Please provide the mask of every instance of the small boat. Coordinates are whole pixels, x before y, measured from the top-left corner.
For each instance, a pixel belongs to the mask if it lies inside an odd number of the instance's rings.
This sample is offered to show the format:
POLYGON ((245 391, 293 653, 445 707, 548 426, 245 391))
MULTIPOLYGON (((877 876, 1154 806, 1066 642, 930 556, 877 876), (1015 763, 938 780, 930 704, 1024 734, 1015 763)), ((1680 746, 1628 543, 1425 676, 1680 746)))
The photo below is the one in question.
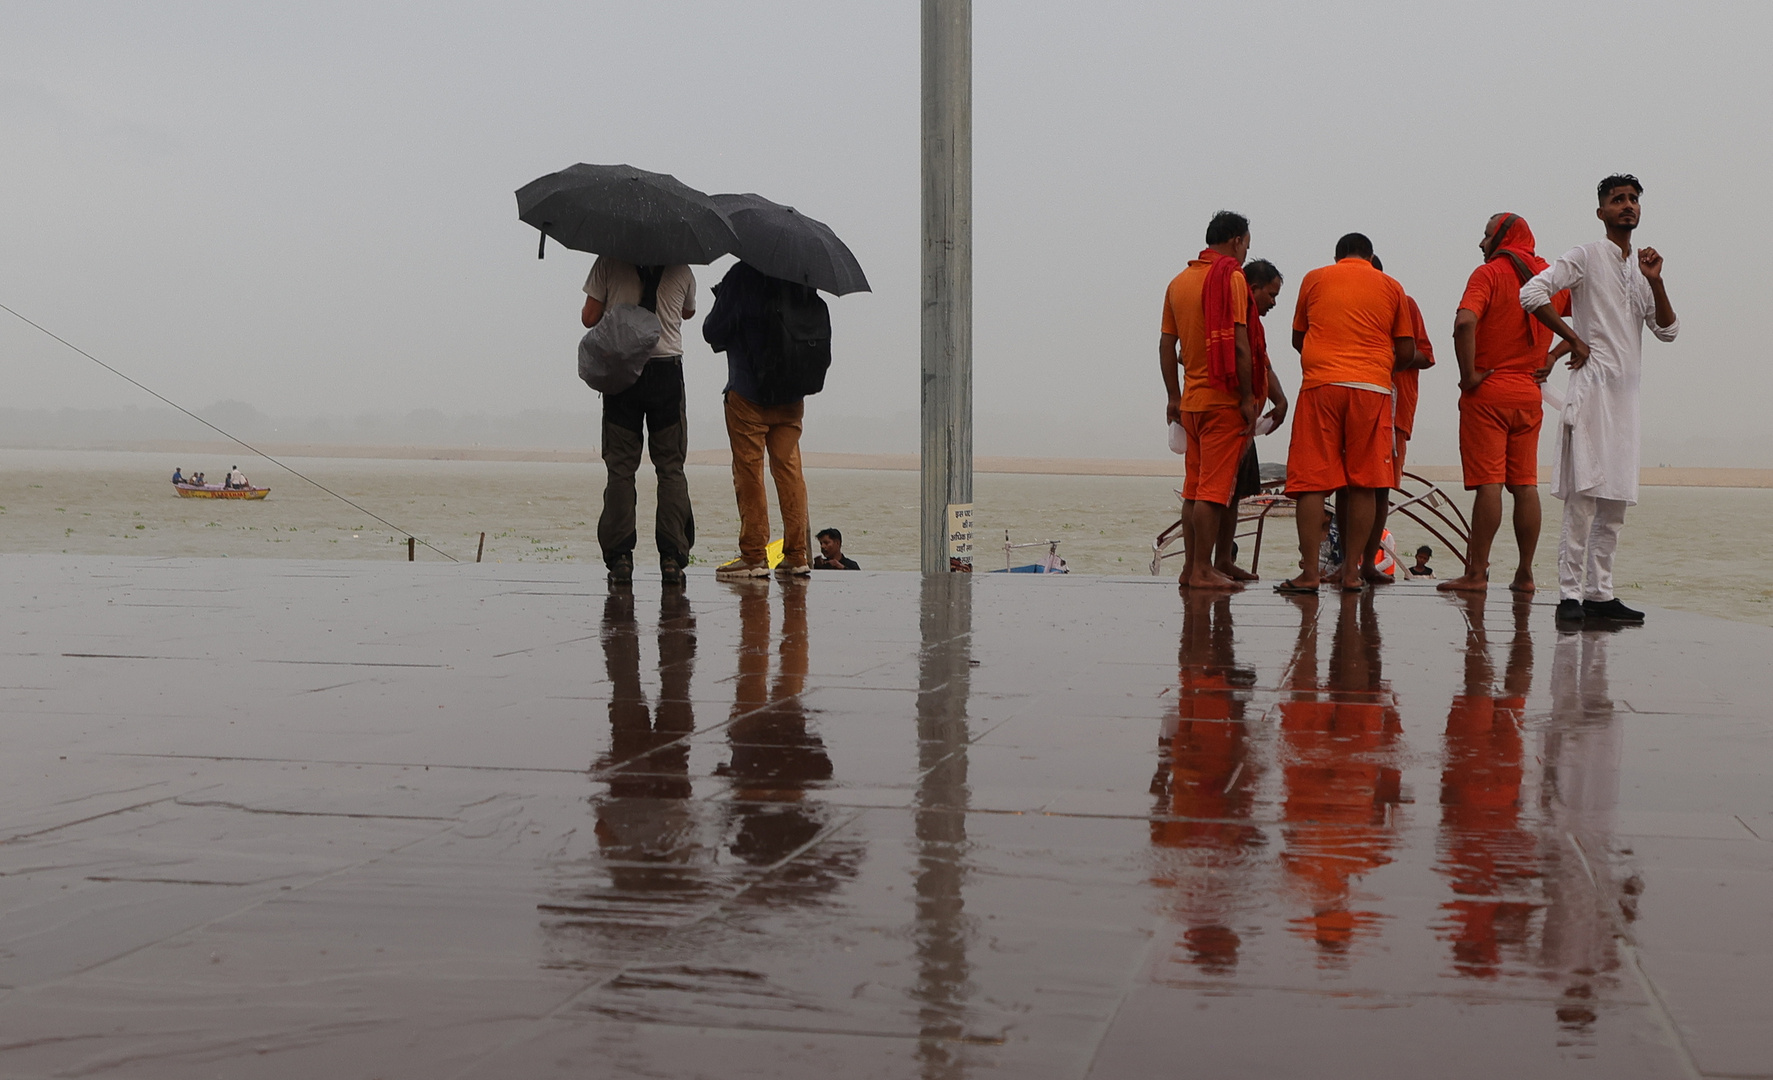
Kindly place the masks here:
POLYGON ((1069 573, 1068 567, 1064 559, 1057 555, 1057 547, 1060 541, 1051 539, 1019 544, 1011 542, 1010 535, 1006 529, 1004 547, 1006 566, 1001 569, 992 570, 991 573, 1053 573, 1060 574, 1069 573), (1044 547, 1049 549, 1032 564, 1013 565, 1014 551, 1018 549, 1044 547))
POLYGON ((197 485, 185 483, 174 484, 180 497, 187 498, 262 500, 268 495, 270 489, 266 487, 228 488, 220 485, 197 485))

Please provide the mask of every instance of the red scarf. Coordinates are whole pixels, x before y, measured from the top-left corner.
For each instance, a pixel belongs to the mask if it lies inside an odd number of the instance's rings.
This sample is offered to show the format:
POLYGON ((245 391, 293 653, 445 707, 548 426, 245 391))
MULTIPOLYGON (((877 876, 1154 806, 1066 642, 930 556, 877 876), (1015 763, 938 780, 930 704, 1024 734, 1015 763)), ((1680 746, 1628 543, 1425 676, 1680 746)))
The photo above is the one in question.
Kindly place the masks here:
MULTIPOLYGON (((1496 247, 1488 262, 1506 259, 1521 285, 1548 267, 1549 263, 1536 254, 1535 238, 1526 221, 1517 214, 1508 213, 1501 216, 1496 233, 1496 247)), ((1527 332, 1536 350, 1548 353, 1552 343, 1552 332, 1529 313, 1523 310, 1527 332)), ((1554 302, 1562 311, 1567 299, 1567 292, 1561 292, 1554 297, 1554 302)))
POLYGON ((1237 312, 1233 303, 1232 276, 1240 270, 1238 260, 1209 249, 1202 250, 1198 259, 1211 262, 1202 291, 1209 383, 1217 389, 1239 392, 1235 336, 1237 312))
POLYGON ((1251 354, 1252 394, 1260 409, 1263 402, 1267 399, 1270 365, 1266 347, 1266 335, 1260 316, 1257 311, 1255 298, 1252 290, 1247 315, 1247 328, 1251 354))
POLYGON ((1504 257, 1515 265, 1516 273, 1523 283, 1548 267, 1547 261, 1537 255, 1535 248, 1535 239, 1527 223, 1518 215, 1510 213, 1502 215, 1496 235, 1496 247, 1489 261, 1504 257))

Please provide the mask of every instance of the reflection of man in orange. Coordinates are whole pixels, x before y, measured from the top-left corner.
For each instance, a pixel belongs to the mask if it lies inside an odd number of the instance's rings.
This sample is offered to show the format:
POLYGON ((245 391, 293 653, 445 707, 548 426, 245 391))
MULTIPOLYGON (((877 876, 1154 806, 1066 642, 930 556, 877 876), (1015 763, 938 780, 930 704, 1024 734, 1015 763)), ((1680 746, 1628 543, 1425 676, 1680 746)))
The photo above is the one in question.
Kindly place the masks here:
POLYGON ((1466 597, 1469 631, 1466 645, 1464 692, 1454 698, 1448 716, 1441 788, 1441 858, 1438 870, 1448 878, 1455 899, 1442 904, 1441 937, 1452 942, 1454 970, 1463 975, 1490 979, 1499 973, 1505 948, 1523 960, 1537 898, 1521 896, 1524 887, 1537 883, 1539 852, 1535 836, 1520 826, 1520 799, 1523 771, 1522 718, 1532 679, 1532 639, 1527 625, 1532 605, 1522 598, 1514 603, 1514 631, 1500 694, 1495 686, 1484 620, 1485 595, 1477 592, 1466 597))
POLYGON ((1291 699, 1279 704, 1286 757, 1282 863, 1291 884, 1310 905, 1311 915, 1293 922, 1299 932, 1315 941, 1326 962, 1347 951, 1364 932, 1370 932, 1380 916, 1350 909, 1351 881, 1388 862, 1395 842, 1388 816, 1400 799, 1401 773, 1390 761, 1402 730, 1391 690, 1381 677, 1379 634, 1370 595, 1341 597, 1327 683, 1319 683, 1317 652, 1317 600, 1297 597, 1302 622, 1292 664, 1291 699))
POLYGON ((1229 597, 1202 592, 1186 594, 1180 652, 1180 689, 1177 716, 1165 725, 1165 753, 1152 787, 1159 799, 1152 824, 1152 844, 1175 853, 1170 872, 1161 874, 1155 884, 1174 890, 1190 961, 1208 972, 1225 973, 1236 967, 1240 939, 1229 921, 1242 889, 1235 871, 1264 842, 1262 831, 1249 822, 1259 778, 1251 753, 1243 709, 1255 672, 1235 667, 1229 597))
POLYGON ((1301 553, 1301 574, 1277 587, 1280 592, 1314 592, 1320 584, 1319 545, 1323 534, 1325 498, 1331 493, 1346 490, 1338 522, 1349 557, 1343 559, 1340 586, 1352 592, 1363 588, 1360 559, 1352 557, 1360 540, 1369 536, 1374 524, 1378 494, 1394 485, 1392 403, 1393 369, 1415 363, 1415 342, 1403 288, 1372 265, 1372 242, 1362 234, 1350 233, 1338 240, 1335 264, 1310 271, 1299 286, 1292 340, 1301 357, 1303 379, 1294 412, 1286 490, 1297 501, 1296 516, 1301 553))
POLYGON ((1239 468, 1253 433, 1257 410, 1248 323, 1250 307, 1249 290, 1241 268, 1250 246, 1249 222, 1242 215, 1222 210, 1208 224, 1205 249, 1167 287, 1163 309, 1159 367, 1168 394, 1167 421, 1180 424, 1186 433, 1185 480, 1183 487, 1185 563, 1179 582, 1184 587, 1219 589, 1235 588, 1238 582, 1214 567, 1214 546, 1233 497, 1239 468))
POLYGON ((768 584, 735 584, 740 610, 740 643, 735 694, 728 733, 732 756, 716 773, 733 780, 731 811, 740 825, 730 844, 733 854, 753 865, 772 865, 813 839, 825 824, 821 807, 804 801, 805 789, 830 779, 834 771, 821 739, 808 729, 806 710, 801 700, 807 675, 809 642, 805 584, 790 582, 783 585, 783 619, 778 672, 771 685, 771 612, 768 584))
MULTIPOLYGON (((1485 261, 1470 275, 1454 324, 1454 346, 1460 369, 1460 442, 1465 488, 1475 492, 1466 573, 1439 585, 1442 590, 1481 591, 1487 588, 1490 550, 1502 517, 1502 490, 1506 487, 1514 499, 1513 527, 1520 558, 1510 589, 1526 594, 1535 590, 1532 565, 1541 526, 1541 509, 1537 484, 1537 451, 1542 420, 1541 385, 1556 358, 1550 354, 1552 331, 1522 310, 1519 298, 1521 286, 1549 265, 1535 252, 1535 239, 1526 222, 1515 214, 1496 214, 1487 223, 1481 248, 1485 261)), ((1562 317, 1570 313, 1570 293, 1564 290, 1553 297, 1553 309, 1562 317)))

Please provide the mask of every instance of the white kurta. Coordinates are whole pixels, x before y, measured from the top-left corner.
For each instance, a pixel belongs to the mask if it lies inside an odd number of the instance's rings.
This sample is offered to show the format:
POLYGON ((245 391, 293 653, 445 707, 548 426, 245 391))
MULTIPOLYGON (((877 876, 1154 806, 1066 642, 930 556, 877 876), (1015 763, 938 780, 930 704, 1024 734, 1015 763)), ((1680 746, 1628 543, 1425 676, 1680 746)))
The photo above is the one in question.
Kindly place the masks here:
POLYGON ((1558 431, 1552 495, 1563 500, 1578 494, 1635 504, 1638 495, 1642 330, 1647 326, 1660 341, 1674 341, 1679 329, 1678 319, 1668 327, 1656 326, 1653 294, 1637 263, 1636 250, 1623 257, 1613 242, 1602 240, 1572 249, 1521 287, 1520 304, 1529 313, 1548 303, 1555 292, 1571 289, 1573 329, 1592 349, 1589 363, 1572 373, 1558 431))

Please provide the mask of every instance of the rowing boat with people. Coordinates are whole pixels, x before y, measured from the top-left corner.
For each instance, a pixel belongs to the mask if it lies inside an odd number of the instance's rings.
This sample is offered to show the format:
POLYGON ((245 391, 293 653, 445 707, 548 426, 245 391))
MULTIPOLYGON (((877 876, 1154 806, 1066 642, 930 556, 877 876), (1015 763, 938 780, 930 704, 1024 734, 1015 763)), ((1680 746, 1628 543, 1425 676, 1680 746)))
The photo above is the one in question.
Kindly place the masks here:
POLYGON ((230 488, 220 485, 198 485, 186 483, 180 483, 174 485, 180 497, 188 498, 263 500, 271 490, 267 487, 230 488))

